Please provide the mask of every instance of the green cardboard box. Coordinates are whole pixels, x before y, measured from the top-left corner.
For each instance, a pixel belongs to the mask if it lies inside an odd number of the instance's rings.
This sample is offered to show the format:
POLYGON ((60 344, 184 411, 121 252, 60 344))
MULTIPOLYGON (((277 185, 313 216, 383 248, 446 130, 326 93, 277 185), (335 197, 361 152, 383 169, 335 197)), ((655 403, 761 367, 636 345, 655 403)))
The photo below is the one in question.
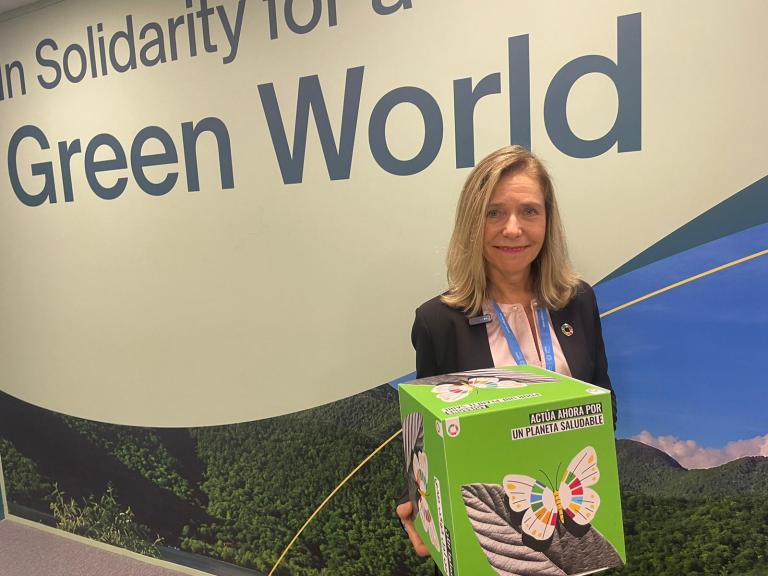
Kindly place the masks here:
POLYGON ((610 391, 533 366, 515 366, 507 368, 482 370, 426 378, 399 386, 409 496, 414 505, 414 525, 445 576, 553 576, 591 574, 626 562, 610 391))

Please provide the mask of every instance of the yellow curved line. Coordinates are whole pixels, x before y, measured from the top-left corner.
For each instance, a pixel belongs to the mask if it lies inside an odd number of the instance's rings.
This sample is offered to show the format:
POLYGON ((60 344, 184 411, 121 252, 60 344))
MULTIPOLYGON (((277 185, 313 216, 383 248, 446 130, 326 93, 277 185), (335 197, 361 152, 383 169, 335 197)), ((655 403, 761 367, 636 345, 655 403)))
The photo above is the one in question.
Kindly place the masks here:
MULTIPOLYGON (((288 552, 306 528, 316 516, 342 487, 368 462, 380 451, 401 434, 403 430, 398 430, 371 453, 343 479, 308 518, 281 554, 267 576, 272 576, 288 552)), ((768 254, 768 249, 750 255, 711 269, 704 272, 674 283, 609 310, 601 314, 601 318, 668 291, 736 265, 768 254)))
POLYGON ((267 576, 272 576, 275 571, 282 561, 290 549, 306 528, 314 518, 343 486, 354 475, 369 461, 380 451, 403 432, 401 428, 378 447, 353 469, 334 489, 323 501, 309 517, 284 550, 267 576))
POLYGON ((711 269, 674 283, 609 310, 600 315, 601 318, 609 315, 670 290, 731 267, 768 254, 768 249, 766 249, 711 269))

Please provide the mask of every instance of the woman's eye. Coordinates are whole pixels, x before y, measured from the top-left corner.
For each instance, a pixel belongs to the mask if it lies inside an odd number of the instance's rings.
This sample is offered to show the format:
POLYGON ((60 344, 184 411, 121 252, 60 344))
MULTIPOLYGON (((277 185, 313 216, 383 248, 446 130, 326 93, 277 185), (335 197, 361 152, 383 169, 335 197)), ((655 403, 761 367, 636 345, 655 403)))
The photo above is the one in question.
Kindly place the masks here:
POLYGON ((501 211, 497 209, 489 209, 487 213, 487 217, 491 219, 495 219, 501 216, 501 211))
POLYGON ((531 217, 533 216, 537 216, 539 213, 538 209, 534 207, 528 207, 524 209, 524 214, 531 217))

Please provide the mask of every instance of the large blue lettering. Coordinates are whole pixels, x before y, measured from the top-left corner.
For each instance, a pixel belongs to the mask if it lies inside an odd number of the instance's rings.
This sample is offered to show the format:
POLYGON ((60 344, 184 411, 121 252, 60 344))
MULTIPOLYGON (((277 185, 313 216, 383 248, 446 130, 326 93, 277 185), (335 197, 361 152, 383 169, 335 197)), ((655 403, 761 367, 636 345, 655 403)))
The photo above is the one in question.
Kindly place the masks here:
POLYGON ((169 172, 162 181, 155 183, 149 180, 144 171, 145 167, 175 164, 178 160, 178 155, 171 136, 164 130, 156 126, 150 126, 142 129, 137 135, 131 147, 131 165, 133 177, 144 192, 151 195, 158 196, 168 193, 178 181, 178 172, 169 172), (145 143, 153 139, 158 141, 163 146, 163 152, 156 154, 143 154, 142 151, 145 143))
POLYGON ((103 186, 97 176, 99 173, 125 169, 127 165, 125 153, 119 141, 113 135, 104 133, 98 135, 92 139, 86 149, 84 162, 85 168, 85 174, 92 191, 101 198, 107 200, 115 199, 120 196, 127 186, 127 177, 118 177, 113 186, 103 186), (106 160, 96 160, 96 151, 102 146, 110 149, 114 157, 106 160))
POLYGON ((317 75, 302 77, 299 81, 293 143, 293 151, 289 146, 274 87, 272 83, 258 85, 258 89, 284 184, 300 183, 303 178, 307 133, 310 109, 314 117, 330 179, 334 180, 349 179, 364 71, 364 66, 347 69, 339 144, 337 148, 319 80, 317 75))
MULTIPOLYGON (((153 180, 145 173, 149 167, 176 165, 179 159, 178 147, 169 133, 158 126, 148 126, 139 131, 130 145, 130 164, 131 174, 141 190, 150 196, 161 196, 171 191, 178 181, 179 170, 155 171, 156 176, 153 180), (153 140, 161 151, 145 152, 145 146, 153 140)), ((112 183, 104 183, 111 173, 129 168, 124 147, 114 135, 102 132, 89 141, 83 155, 82 170, 90 190, 104 200, 115 200, 127 189, 129 178, 119 173, 114 175, 112 183)), ((32 163, 30 168, 32 176, 43 176, 42 190, 33 193, 27 190, 22 182, 19 169, 20 149, 25 141, 33 141, 37 150, 51 150, 49 140, 41 129, 30 124, 17 129, 9 142, 7 162, 12 189, 21 202, 28 206, 39 206, 46 203, 57 203, 57 191, 54 176, 54 160, 32 163)), ((182 142, 187 178, 187 190, 193 193, 200 190, 197 144, 201 136, 208 133, 214 136, 217 146, 222 189, 234 189, 234 171, 229 133, 223 122, 216 117, 208 117, 197 123, 185 122, 181 124, 182 142)), ((72 172, 73 157, 83 152, 80 139, 70 141, 62 140, 57 145, 63 193, 65 202, 73 202, 75 197, 72 172)))
POLYGON ((200 191, 197 149, 196 145, 199 138, 203 133, 208 132, 215 137, 217 144, 221 185, 223 189, 234 189, 234 172, 230 137, 226 125, 219 119, 215 117, 208 117, 195 124, 189 121, 182 124, 183 145, 187 178, 187 189, 191 192, 200 191))
POLYGON ((381 98, 374 107, 369 124, 369 144, 374 158, 383 169, 390 173, 403 176, 417 173, 423 170, 433 162, 440 150, 443 136, 443 121, 438 103, 429 93, 422 89, 414 87, 402 87, 391 91, 381 98), (386 123, 389 115, 393 108, 401 103, 410 103, 417 107, 423 118, 425 131, 423 144, 419 152, 413 158, 406 160, 401 160, 393 156, 386 141, 386 123))
POLYGON ((11 185, 17 197, 23 203, 28 206, 38 206, 48 201, 52 203, 56 203, 55 185, 53 175, 53 167, 51 162, 34 163, 31 167, 31 173, 36 176, 44 176, 44 182, 42 190, 36 194, 30 194, 24 188, 19 177, 17 160, 19 145, 26 139, 33 139, 42 151, 51 148, 45 135, 37 126, 27 125, 16 130, 9 143, 8 156, 8 169, 11 185))
POLYGON ((595 55, 582 56, 566 64, 557 72, 550 85, 545 98, 544 115, 546 128, 551 140, 556 147, 569 156, 584 158, 594 157, 604 153, 617 143, 619 152, 637 151, 641 149, 641 15, 637 13, 617 18, 617 63, 603 56, 595 55), (575 135, 568 122, 566 108, 569 93, 575 82, 583 76, 591 73, 600 73, 610 78, 616 87, 619 105, 616 119, 611 129, 603 136, 594 140, 584 140, 575 135))
POLYGON ((454 81, 454 115, 456 162, 456 168, 462 168, 474 166, 475 162, 474 147, 474 110, 479 100, 488 95, 501 93, 501 77, 498 72, 485 77, 473 88, 472 83, 472 78, 459 79, 454 81))

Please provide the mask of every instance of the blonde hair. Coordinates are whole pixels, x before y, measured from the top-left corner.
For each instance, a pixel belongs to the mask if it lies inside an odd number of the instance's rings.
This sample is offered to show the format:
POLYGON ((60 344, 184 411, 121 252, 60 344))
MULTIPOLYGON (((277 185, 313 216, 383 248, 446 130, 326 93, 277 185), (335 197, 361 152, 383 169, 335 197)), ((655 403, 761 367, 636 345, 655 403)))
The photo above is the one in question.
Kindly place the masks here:
POLYGON ((538 180, 544 197, 546 216, 546 228, 545 237, 541 250, 532 265, 533 291, 538 301, 553 310, 561 309, 573 298, 579 281, 569 260, 564 230, 558 210, 551 179, 545 167, 532 153, 520 146, 508 146, 495 151, 483 159, 468 176, 458 201, 454 229, 448 248, 447 263, 448 292, 440 299, 446 304, 460 309, 470 316, 481 312, 487 289, 487 280, 483 250, 483 242, 486 213, 489 200, 499 180, 504 176, 523 172, 538 180))

